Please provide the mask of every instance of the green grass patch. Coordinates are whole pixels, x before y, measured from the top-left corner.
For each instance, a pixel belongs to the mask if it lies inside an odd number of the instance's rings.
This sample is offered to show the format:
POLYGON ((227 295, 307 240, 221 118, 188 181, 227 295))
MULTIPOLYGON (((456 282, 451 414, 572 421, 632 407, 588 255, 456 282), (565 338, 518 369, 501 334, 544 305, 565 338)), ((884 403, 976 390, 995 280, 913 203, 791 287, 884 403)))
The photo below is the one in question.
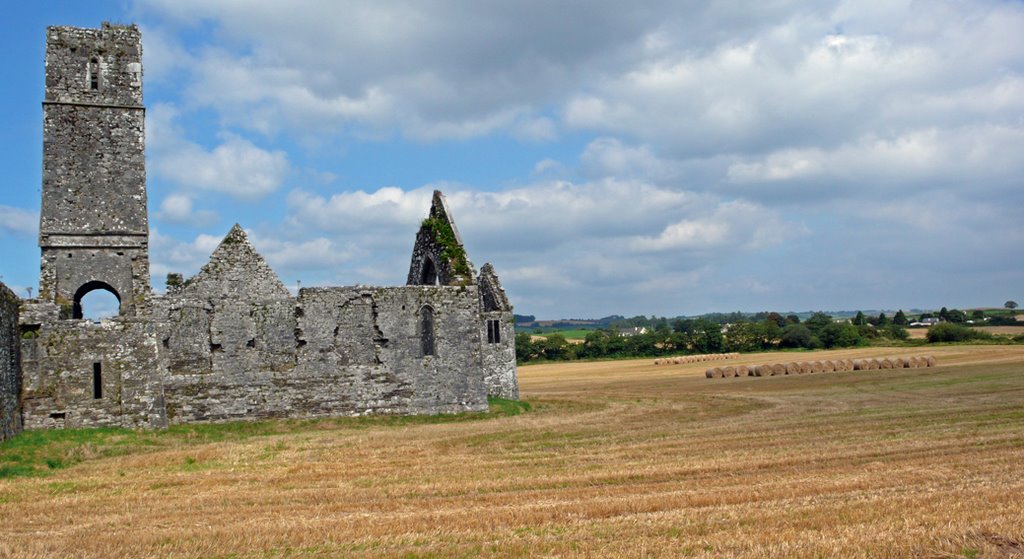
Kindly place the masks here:
MULTIPOLYGON (((389 415, 333 418, 310 420, 273 420, 175 425, 163 430, 135 430, 119 428, 98 428, 35 430, 26 431, 0 444, 0 478, 50 475, 56 471, 88 460, 140 453, 169 448, 186 448, 210 443, 242 441, 253 438, 286 434, 309 430, 360 429, 412 426, 486 420, 517 415, 531 410, 530 403, 496 398, 489 398, 489 412, 405 416, 389 415)), ((195 462, 192 457, 180 466, 184 469, 200 469, 210 466, 195 462)))
POLYGON ((530 403, 523 401, 510 400, 496 397, 489 397, 488 401, 491 414, 497 414, 505 416, 515 416, 525 412, 530 412, 532 407, 530 403))

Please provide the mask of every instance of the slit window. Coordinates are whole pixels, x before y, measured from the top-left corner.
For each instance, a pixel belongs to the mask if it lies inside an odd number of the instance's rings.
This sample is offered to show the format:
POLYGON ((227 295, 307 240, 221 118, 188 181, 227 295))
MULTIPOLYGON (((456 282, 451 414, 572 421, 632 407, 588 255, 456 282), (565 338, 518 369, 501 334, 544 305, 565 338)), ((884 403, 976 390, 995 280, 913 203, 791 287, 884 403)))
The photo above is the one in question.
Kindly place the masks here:
POLYGON ((98 58, 91 58, 89 65, 89 89, 95 91, 99 89, 100 73, 100 67, 98 58))
POLYGON ((423 306, 420 311, 420 331, 422 356, 431 356, 435 355, 434 331, 434 321, 433 310, 428 306, 423 306))
POLYGON ((101 363, 97 362, 93 364, 93 399, 102 399, 102 368, 101 363))
POLYGON ((489 344, 496 344, 501 342, 500 327, 500 320, 487 320, 487 338, 489 344))

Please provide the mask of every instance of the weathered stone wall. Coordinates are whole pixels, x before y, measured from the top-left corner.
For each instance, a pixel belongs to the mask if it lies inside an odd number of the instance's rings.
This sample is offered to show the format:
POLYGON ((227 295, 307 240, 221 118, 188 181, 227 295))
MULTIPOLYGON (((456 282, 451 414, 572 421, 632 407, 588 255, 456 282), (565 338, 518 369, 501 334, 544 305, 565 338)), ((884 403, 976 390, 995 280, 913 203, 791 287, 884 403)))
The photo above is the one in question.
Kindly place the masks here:
POLYGON ((20 341, 18 322, 21 299, 2 283, 0 283, 0 441, 6 440, 21 431, 22 423, 19 402, 22 380, 21 376, 20 341))
POLYGON ((151 320, 123 317, 95 324, 87 320, 60 320, 46 323, 37 331, 39 336, 25 344, 28 354, 23 371, 22 400, 25 428, 79 427, 88 426, 159 427, 166 425, 160 373, 166 369, 166 362, 160 348, 158 325, 151 320))
POLYGON ((483 326, 481 330, 481 343, 482 365, 488 395, 507 399, 518 400, 519 396, 518 380, 515 356, 515 344, 514 316, 512 312, 495 311, 483 313, 483 326), (498 336, 488 331, 488 320, 498 327, 498 336))
POLYGON ((43 132, 43 168, 40 243, 42 258, 39 298, 69 308, 89 290, 99 288, 115 291, 121 302, 121 313, 130 315, 149 297, 148 226, 144 152, 144 110, 142 100, 141 36, 137 27, 104 24, 101 30, 51 26, 47 31, 46 74, 43 132))
POLYGON ((276 315, 271 330, 259 330, 259 303, 216 307, 195 316, 210 316, 186 327, 176 322, 172 310, 171 328, 200 331, 205 325, 212 341, 221 333, 221 346, 203 356, 201 341, 190 345, 188 350, 169 342, 171 370, 164 383, 169 420, 173 423, 198 421, 280 417, 313 417, 378 413, 434 413, 487 410, 486 390, 481 369, 478 336, 477 291, 473 288, 439 287, 409 287, 387 288, 344 287, 303 289, 297 301, 293 299, 286 315, 283 300, 269 306, 276 315), (435 355, 422 356, 421 311, 425 305, 433 309, 435 355), (235 329, 228 333, 216 326, 221 321, 235 329), (182 365, 187 359, 200 364, 191 370, 182 365), (235 356, 231 359, 218 360, 218 352, 235 356), (243 343, 251 335, 254 343, 243 343), (284 324, 291 328, 286 337, 284 324))
POLYGON ((103 25, 102 29, 48 28, 40 248, 42 252, 39 299, 22 302, 0 289, 0 416, 4 436, 17 428, 19 393, 25 428, 97 426, 158 427, 173 423, 278 417, 313 417, 371 413, 439 413, 486 410, 488 390, 503 397, 517 398, 511 307, 490 265, 476 278, 443 195, 435 191, 430 211, 417 236, 406 288, 352 287, 304 289, 296 299, 249 243, 243 230, 236 224, 197 275, 182 283, 178 275, 165 297, 150 296, 140 34, 135 26, 103 25), (79 299, 93 288, 114 291, 121 300, 121 317, 97 324, 75 319, 79 299), (13 357, 21 353, 20 377, 13 357))
POLYGON ((142 56, 141 33, 137 26, 103 23, 99 29, 62 26, 47 27, 46 80, 47 100, 65 102, 90 102, 114 105, 139 105, 142 101, 142 56), (89 66, 93 58, 99 63, 99 73, 95 90, 91 84, 92 72, 89 66))
POLYGON ((481 269, 477 279, 482 317, 481 326, 482 363, 488 395, 502 398, 518 400, 519 394, 515 355, 515 340, 513 308, 509 302, 495 270, 490 263, 486 263, 481 269))

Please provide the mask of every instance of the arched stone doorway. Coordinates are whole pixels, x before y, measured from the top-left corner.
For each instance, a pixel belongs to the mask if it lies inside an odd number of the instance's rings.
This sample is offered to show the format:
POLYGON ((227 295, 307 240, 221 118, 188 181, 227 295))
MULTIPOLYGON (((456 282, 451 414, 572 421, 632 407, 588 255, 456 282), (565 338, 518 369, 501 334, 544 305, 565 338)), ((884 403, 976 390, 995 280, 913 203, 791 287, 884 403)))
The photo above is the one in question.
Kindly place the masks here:
MULTIPOLYGON (((92 292, 99 290, 105 291, 113 295, 117 302, 117 312, 113 314, 120 314, 121 300, 120 295, 115 288, 105 282, 99 281, 90 281, 80 287, 75 293, 73 303, 72 318, 77 319, 85 318, 86 314, 92 314, 84 312, 83 303, 83 299, 92 292)), ((99 318, 91 316, 89 318, 99 318)))

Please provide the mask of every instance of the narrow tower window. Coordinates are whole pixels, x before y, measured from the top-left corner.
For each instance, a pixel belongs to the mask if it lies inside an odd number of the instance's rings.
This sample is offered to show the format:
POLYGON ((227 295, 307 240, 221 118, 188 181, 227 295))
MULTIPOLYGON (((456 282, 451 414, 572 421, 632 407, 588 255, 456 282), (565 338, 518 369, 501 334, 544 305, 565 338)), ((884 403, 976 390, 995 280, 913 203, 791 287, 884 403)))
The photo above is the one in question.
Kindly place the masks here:
POLYGON ((500 320, 487 320, 487 329, 488 343, 493 344, 500 343, 501 339, 500 334, 500 320))
POLYGON ((93 364, 93 398, 98 399, 102 398, 102 370, 101 363, 97 362, 93 364))
POLYGON ((425 306, 420 309, 420 324, 421 346, 423 356, 431 356, 435 355, 434 338, 434 320, 432 307, 425 306))
POLYGON ((100 67, 98 58, 91 58, 89 65, 89 76, 90 90, 95 91, 99 89, 100 73, 100 67))

